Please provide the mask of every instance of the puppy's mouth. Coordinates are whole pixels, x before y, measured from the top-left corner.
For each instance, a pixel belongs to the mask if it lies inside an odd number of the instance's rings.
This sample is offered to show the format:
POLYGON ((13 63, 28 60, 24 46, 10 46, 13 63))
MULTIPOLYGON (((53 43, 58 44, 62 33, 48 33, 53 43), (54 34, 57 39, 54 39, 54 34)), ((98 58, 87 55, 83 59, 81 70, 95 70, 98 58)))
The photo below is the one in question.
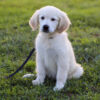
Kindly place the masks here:
POLYGON ((49 30, 41 30, 45 33, 49 33, 49 30))

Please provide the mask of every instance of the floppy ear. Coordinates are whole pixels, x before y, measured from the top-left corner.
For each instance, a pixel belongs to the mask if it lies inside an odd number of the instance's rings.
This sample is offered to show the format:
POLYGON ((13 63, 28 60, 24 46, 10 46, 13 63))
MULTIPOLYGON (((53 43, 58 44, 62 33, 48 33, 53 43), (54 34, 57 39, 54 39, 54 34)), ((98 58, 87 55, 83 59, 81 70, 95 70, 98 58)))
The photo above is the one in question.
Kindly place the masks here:
POLYGON ((66 30, 68 30, 69 27, 71 23, 70 20, 67 15, 63 12, 62 12, 60 16, 59 25, 58 24, 58 29, 57 29, 59 33, 61 33, 66 30))
POLYGON ((39 10, 37 10, 32 16, 29 21, 29 24, 32 29, 32 30, 36 30, 38 28, 39 20, 39 10))

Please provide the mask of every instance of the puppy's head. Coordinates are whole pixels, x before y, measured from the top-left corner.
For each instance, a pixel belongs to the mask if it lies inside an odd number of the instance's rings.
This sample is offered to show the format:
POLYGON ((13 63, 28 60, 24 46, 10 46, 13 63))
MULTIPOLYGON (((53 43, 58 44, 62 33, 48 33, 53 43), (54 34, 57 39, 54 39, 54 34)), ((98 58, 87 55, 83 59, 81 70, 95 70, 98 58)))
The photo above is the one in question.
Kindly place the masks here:
POLYGON ((39 30, 44 33, 50 33, 48 34, 52 33, 56 33, 55 32, 61 33, 69 28, 69 27, 71 23, 67 15, 62 11, 55 7, 51 6, 48 6, 44 7, 36 11, 31 18, 29 22, 29 24, 33 30, 35 30, 39 27, 38 26, 41 26, 38 28, 41 28, 39 30))

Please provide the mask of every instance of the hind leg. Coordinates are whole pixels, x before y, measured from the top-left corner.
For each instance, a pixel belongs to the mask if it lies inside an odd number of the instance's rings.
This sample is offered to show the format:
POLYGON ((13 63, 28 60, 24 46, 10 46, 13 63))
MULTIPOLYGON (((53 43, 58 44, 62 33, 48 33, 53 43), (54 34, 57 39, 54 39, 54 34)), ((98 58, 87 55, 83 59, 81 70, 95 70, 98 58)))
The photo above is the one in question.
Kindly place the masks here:
POLYGON ((70 72, 69 79, 74 78, 80 78, 83 74, 84 71, 80 64, 77 64, 74 71, 71 73, 70 72))

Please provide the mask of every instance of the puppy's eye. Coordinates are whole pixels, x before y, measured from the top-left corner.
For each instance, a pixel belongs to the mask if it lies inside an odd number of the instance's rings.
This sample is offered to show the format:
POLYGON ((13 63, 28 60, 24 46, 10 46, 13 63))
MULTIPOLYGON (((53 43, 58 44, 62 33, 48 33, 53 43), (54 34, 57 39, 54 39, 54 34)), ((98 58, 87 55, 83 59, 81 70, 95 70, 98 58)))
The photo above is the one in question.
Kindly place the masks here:
POLYGON ((55 18, 51 18, 51 21, 55 21, 56 19, 55 18))
POLYGON ((43 16, 40 18, 43 20, 46 18, 43 16))

